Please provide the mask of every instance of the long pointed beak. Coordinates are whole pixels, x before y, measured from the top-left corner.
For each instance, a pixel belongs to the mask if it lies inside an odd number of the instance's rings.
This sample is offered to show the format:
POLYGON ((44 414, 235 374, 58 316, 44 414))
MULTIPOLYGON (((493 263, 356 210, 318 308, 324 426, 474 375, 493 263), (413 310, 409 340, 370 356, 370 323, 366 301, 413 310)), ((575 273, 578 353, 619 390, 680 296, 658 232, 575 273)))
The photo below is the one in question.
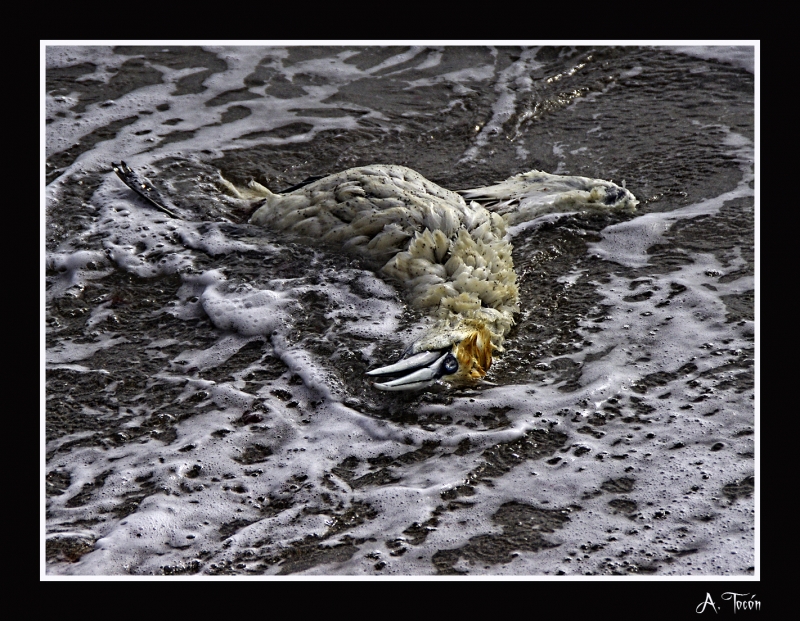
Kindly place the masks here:
POLYGON ((401 360, 394 364, 367 372, 370 376, 402 373, 408 371, 407 374, 392 380, 374 384, 375 388, 388 391, 412 390, 424 388, 432 385, 440 374, 439 367, 441 361, 447 356, 447 351, 425 351, 401 360))

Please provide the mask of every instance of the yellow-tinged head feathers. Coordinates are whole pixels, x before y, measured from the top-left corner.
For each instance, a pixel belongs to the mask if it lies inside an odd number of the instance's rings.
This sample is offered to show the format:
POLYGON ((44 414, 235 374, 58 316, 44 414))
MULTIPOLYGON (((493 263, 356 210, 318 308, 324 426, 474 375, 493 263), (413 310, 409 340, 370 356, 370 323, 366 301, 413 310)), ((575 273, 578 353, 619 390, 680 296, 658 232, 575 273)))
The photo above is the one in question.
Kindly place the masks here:
POLYGON ((492 362, 492 353, 495 348, 491 340, 491 334, 487 328, 480 326, 468 336, 455 345, 453 352, 459 363, 459 371, 451 378, 456 379, 481 379, 487 374, 492 362))

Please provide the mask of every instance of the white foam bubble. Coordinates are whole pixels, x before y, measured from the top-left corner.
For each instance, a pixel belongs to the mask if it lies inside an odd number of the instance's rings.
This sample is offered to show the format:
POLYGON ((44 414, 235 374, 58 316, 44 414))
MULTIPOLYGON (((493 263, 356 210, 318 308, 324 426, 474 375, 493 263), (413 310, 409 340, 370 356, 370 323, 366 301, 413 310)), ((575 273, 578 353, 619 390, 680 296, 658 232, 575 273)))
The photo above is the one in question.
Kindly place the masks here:
POLYGON ((69 339, 61 340, 58 344, 46 350, 46 359, 48 364, 53 365, 60 365, 87 359, 100 350, 111 348, 118 344, 128 342, 127 338, 123 336, 115 336, 107 332, 98 335, 96 341, 89 343, 78 343, 69 339))
POLYGON ((233 291, 222 291, 219 284, 215 284, 205 289, 201 296, 201 303, 205 312, 214 324, 221 329, 234 331, 246 336, 269 334, 274 330, 286 324, 288 319, 284 308, 292 300, 275 291, 254 288, 244 282, 233 291))

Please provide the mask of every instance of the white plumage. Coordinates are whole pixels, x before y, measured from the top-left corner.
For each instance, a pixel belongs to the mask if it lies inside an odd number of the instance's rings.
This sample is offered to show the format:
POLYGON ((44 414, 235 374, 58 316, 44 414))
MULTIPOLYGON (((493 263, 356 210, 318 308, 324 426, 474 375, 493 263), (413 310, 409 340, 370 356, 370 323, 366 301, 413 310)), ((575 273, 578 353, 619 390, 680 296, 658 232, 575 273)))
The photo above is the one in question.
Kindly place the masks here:
POLYGON ((506 237, 506 228, 549 212, 591 209, 632 211, 638 202, 630 192, 610 182, 582 177, 550 175, 536 170, 521 174, 493 186, 454 192, 436 185, 409 168, 393 165, 375 165, 349 169, 323 178, 285 194, 276 194, 254 181, 242 190, 223 180, 224 185, 236 198, 263 198, 263 203, 253 214, 249 222, 328 244, 337 244, 347 251, 366 254, 385 262, 380 271, 396 280, 405 290, 411 303, 436 319, 433 328, 411 345, 403 361, 368 373, 374 376, 412 371, 405 376, 375 385, 382 389, 401 390, 428 386, 441 377, 451 380, 483 378, 490 366, 493 351, 499 351, 518 311, 518 293, 511 246, 506 237))

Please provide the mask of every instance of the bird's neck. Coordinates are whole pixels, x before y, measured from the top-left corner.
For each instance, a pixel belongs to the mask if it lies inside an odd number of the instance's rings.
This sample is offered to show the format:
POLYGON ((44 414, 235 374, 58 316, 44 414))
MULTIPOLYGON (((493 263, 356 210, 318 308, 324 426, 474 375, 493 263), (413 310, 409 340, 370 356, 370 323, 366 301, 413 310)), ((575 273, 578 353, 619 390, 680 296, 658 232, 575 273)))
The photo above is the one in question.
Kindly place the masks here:
POLYGON ((513 315, 519 311, 517 286, 510 245, 503 237, 505 230, 504 222, 500 216, 486 212, 487 216, 484 222, 470 230, 463 228, 451 239, 443 243, 440 231, 419 233, 410 243, 406 251, 398 253, 382 270, 397 279, 406 289, 411 303, 417 308, 425 310, 436 320, 433 332, 443 333, 463 330, 466 334, 480 325, 491 333, 491 340, 496 349, 501 349, 504 338, 514 322, 513 315))

